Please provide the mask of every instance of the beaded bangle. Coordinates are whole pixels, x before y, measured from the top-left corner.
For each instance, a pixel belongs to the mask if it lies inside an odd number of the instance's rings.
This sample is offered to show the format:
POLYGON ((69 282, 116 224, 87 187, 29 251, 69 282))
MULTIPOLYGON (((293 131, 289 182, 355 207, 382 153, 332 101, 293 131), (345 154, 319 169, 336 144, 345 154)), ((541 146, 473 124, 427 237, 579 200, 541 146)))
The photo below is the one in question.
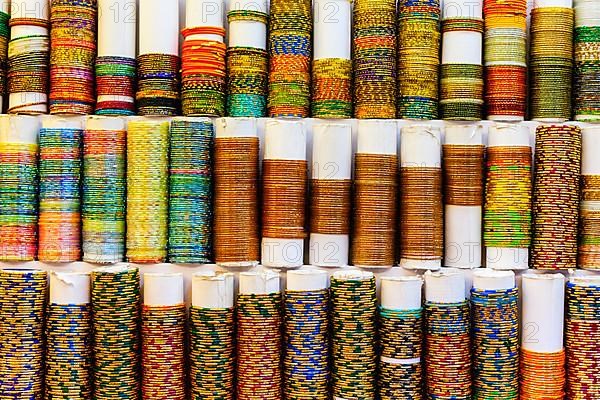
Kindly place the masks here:
POLYGON ((352 61, 345 59, 326 58, 313 61, 312 70, 312 81, 313 87, 311 108, 313 117, 318 118, 351 118, 352 114, 352 97, 351 93, 352 79, 352 61))
POLYGON ((579 121, 596 122, 600 121, 600 24, 598 17, 600 8, 597 2, 590 0, 574 0, 575 20, 574 43, 575 70, 573 83, 574 94, 574 119, 579 121))
POLYGON ((441 37, 440 30, 440 5, 439 0, 400 0, 398 16, 398 40, 399 44, 398 59, 398 87, 399 95, 397 117, 409 119, 438 119, 438 86, 440 57, 439 57, 441 37))
POLYGON ((226 91, 225 72, 226 66, 225 62, 226 46, 223 42, 218 41, 190 38, 190 36, 202 34, 212 34, 225 37, 225 29, 213 27, 195 27, 183 29, 182 33, 184 40, 182 51, 182 115, 207 116, 219 117, 225 115, 225 95, 226 91))
POLYGON ((166 54, 144 54, 137 57, 138 75, 138 85, 136 95, 136 101, 139 115, 161 115, 172 116, 177 114, 179 107, 179 81, 178 74, 180 61, 178 56, 166 54))
POLYGON ((96 73, 96 91, 98 99, 96 106, 96 114, 101 115, 135 115, 135 92, 136 60, 132 58, 111 56, 96 57, 95 71, 96 73))
POLYGON ((97 7, 96 0, 51 0, 50 19, 52 25, 51 33, 50 74, 50 114, 89 114, 93 112, 95 100, 94 89, 94 59, 96 55, 96 25, 97 7))
POLYGON ((356 0, 354 6, 354 14, 353 18, 354 28, 353 40, 354 84, 354 117, 359 118, 394 118, 396 114, 396 11, 395 0, 356 0))
POLYGON ((270 59, 269 74, 268 115, 272 117, 308 117, 310 109, 310 62, 312 51, 312 4, 310 0, 291 1, 287 0, 271 0, 271 13, 269 21, 269 55, 270 59))

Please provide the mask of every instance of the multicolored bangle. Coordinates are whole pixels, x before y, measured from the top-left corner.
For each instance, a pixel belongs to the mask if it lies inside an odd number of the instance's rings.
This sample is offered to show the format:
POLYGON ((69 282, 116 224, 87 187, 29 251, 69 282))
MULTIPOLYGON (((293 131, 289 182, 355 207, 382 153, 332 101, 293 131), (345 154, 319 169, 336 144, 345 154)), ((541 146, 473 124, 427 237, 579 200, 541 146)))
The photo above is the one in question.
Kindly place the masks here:
POLYGON ((96 57, 95 71, 96 75, 96 91, 98 100, 96 106, 96 114, 101 115, 121 115, 126 116, 135 114, 135 90, 136 68, 136 60, 132 58, 112 56, 96 57))
POLYGON ((10 15, 7 13, 0 11, 0 96, 4 96, 6 93, 7 69, 8 69, 8 48, 10 33, 10 29, 9 25, 10 15))
POLYGON ((594 122, 600 121, 600 23, 598 19, 600 6, 596 1, 590 0, 574 0, 575 20, 574 43, 575 68, 573 85, 574 109, 574 119, 579 121, 594 122))
POLYGON ((136 101, 139 115, 155 115, 172 116, 177 115, 179 108, 180 101, 179 90, 179 68, 180 60, 178 56, 167 54, 145 54, 137 56, 138 76, 138 85, 136 95, 136 101))
POLYGON ((312 86, 313 84, 311 109, 313 118, 352 118, 352 61, 348 59, 330 58, 323 58, 325 59, 314 60, 312 66, 312 86))

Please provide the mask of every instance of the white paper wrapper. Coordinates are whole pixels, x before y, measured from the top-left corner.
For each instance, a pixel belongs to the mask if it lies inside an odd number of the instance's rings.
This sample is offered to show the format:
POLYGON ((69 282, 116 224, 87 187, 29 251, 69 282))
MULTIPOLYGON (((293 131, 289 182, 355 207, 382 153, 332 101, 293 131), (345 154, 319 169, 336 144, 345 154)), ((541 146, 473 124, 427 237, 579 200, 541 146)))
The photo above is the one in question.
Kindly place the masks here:
POLYGON ((531 146, 530 141, 530 131, 527 126, 519 124, 495 123, 489 127, 488 136, 488 147, 522 146, 531 146))
POLYGON ((265 269, 261 271, 243 272, 239 274, 239 294, 268 294, 280 292, 280 274, 275 271, 265 269))
POLYGON ((0 115, 0 143, 15 143, 38 144, 38 139, 40 126, 40 122, 38 118, 32 116, 4 115, 0 115))
POLYGON ((336 267, 348 265, 349 259, 349 235, 340 235, 326 234, 310 233, 309 264, 324 267, 336 267))
POLYGON ((442 10, 442 17, 445 18, 459 17, 482 18, 483 14, 483 0, 442 0, 441 4, 442 10))
POLYGON ((444 237, 445 243, 445 250, 444 265, 448 267, 467 268, 478 268, 481 266, 482 244, 481 234, 482 230, 482 207, 478 206, 465 206, 445 205, 445 233, 444 237))
POLYGON ((233 21, 229 24, 228 33, 229 41, 228 43, 229 47, 249 47, 267 50, 267 27, 264 23, 256 21, 247 21, 241 20, 239 21, 233 21))
POLYGON ((398 131, 398 126, 395 120, 358 120, 357 153, 397 155, 398 131))
POLYGON ((527 273, 522 275, 522 322, 521 345, 523 349, 541 353, 562 351, 563 345, 564 298, 565 288, 565 278, 561 273, 547 274, 537 274, 527 273))
POLYGON ((571 8, 573 5, 573 0, 534 0, 534 8, 553 7, 562 7, 571 8))
POLYGON ((469 31, 452 31, 443 33, 442 48, 442 55, 441 64, 465 64, 482 65, 482 46, 483 36, 481 33, 469 31))
POLYGON ((313 5, 314 35, 314 60, 330 58, 351 59, 351 24, 352 6, 350 0, 314 0, 313 5))
POLYGON ((444 268, 438 271, 426 271, 424 275, 425 283, 425 297, 427 302, 440 303, 455 303, 465 301, 466 297, 465 298, 466 289, 465 278, 461 270, 453 268, 444 268))
POLYGON ((434 167, 441 168, 441 136, 439 128, 428 125, 414 125, 403 127, 401 135, 401 154, 400 158, 402 167, 434 167))
POLYGON ((42 128, 47 128, 70 129, 83 129, 84 123, 84 117, 80 116, 53 116, 46 116, 42 117, 42 128))
POLYGON ((93 116, 88 116, 85 122, 85 130, 104 130, 119 131, 126 130, 126 124, 124 119, 117 117, 93 116))
POLYGON ((91 300, 90 274, 86 272, 58 272, 57 271, 49 273, 49 289, 50 293, 49 300, 50 304, 67 305, 78 305, 89 304, 91 300))
POLYGON ((343 280, 367 280, 373 278, 374 274, 372 272, 359 270, 360 269, 345 269, 339 270, 334 272, 332 276, 333 278, 343 280))
POLYGON ((135 0, 98 0, 98 56, 114 56, 132 58, 136 58, 137 6, 135 0))
POLYGON ((514 271, 499 271, 486 268, 481 268, 473 271, 473 288, 480 290, 505 290, 514 288, 516 284, 514 271))
POLYGON ((138 55, 151 54, 160 54, 179 55, 179 0, 139 0, 139 21, 138 44, 138 55))
POLYGON ((305 268, 301 269, 288 271, 286 275, 286 291, 313 291, 322 290, 328 288, 328 275, 326 271, 313 268, 305 268))
POLYGON ((293 239, 271 238, 263 237, 261 244, 261 261, 264 266, 275 268, 293 268, 302 266, 304 257, 304 239, 293 239))
POLYGON ((202 308, 232 308, 234 305, 234 275, 231 273, 212 274, 200 273, 195 273, 192 277, 192 306, 202 308))
POLYGON ((170 306, 184 304, 184 281, 182 273, 147 273, 143 273, 143 304, 149 306, 170 306))
POLYGON ((350 124, 322 122, 316 122, 313 126, 312 159, 312 179, 339 179, 337 180, 351 179, 352 151, 352 136, 350 124))
POLYGON ((217 118, 214 123, 215 129, 215 138, 232 137, 257 137, 257 126, 255 118, 237 118, 225 117, 223 118, 217 118))
MULTIPOLYGON (((185 15, 185 28, 202 27, 224 27, 225 9, 224 0, 186 0, 185 15)), ((224 42, 224 36, 213 34, 193 34, 195 35, 190 35, 185 39, 194 40, 209 40, 213 41, 224 42)))
POLYGON ((419 276, 402 276, 398 277, 383 277, 380 279, 381 307, 383 308, 397 310, 412 310, 421 308, 422 304, 422 293, 423 279, 419 276))
POLYGON ((265 125, 265 142, 264 159, 291 160, 306 160, 306 132, 303 122, 299 120, 268 120, 265 125))
POLYGON ((269 13, 269 4, 268 0, 229 0, 228 10, 250 10, 257 11, 265 13, 269 13))
POLYGON ((582 128, 582 154, 581 175, 600 175, 600 126, 586 126, 582 128))

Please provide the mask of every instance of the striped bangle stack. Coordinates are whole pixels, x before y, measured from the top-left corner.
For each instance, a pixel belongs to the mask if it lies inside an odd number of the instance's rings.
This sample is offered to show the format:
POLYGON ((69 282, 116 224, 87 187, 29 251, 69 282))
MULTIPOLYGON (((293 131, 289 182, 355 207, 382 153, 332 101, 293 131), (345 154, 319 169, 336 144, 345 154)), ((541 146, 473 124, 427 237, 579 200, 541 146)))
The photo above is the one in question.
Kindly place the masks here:
POLYGON ((282 0, 271 0, 269 26, 269 77, 268 116, 273 117, 308 117, 310 109, 310 65, 312 50, 312 4, 311 0, 300 0, 296 1, 282 0))
POLYGON ((269 15, 265 12, 246 9, 242 10, 231 10, 228 14, 228 21, 230 25, 230 37, 227 52, 227 115, 234 117, 261 117, 266 116, 268 79, 268 54, 266 48, 266 33, 269 15), (245 41, 244 35, 238 35, 235 27, 239 24, 246 29, 246 34, 250 35, 254 34, 264 47, 245 41), (253 29, 250 33, 249 23, 253 29), (236 42, 232 45, 235 38, 236 42))
POLYGON ((441 40, 440 25, 440 0, 400 0, 398 15, 398 41, 399 45, 398 58, 398 89, 399 93, 397 117, 407 119, 438 119, 439 56, 441 40))
POLYGON ((96 106, 96 114, 101 115, 135 115, 135 105, 134 101, 135 91, 136 67, 136 60, 133 58, 111 56, 96 57, 95 71, 96 75, 96 91, 98 98, 96 106))
POLYGON ((484 61, 486 81, 486 100, 488 119, 501 120, 524 120, 527 102, 527 33, 526 29, 527 5, 527 0, 519 0, 509 3, 499 0, 484 0, 485 29, 484 46, 484 61))
MULTIPOLYGON (((0 96, 3 100, 4 103, 6 103, 5 99, 6 91, 7 72, 8 64, 8 48, 10 33, 10 29, 9 25, 10 15, 6 12, 0 11, 0 96)), ((3 103, 3 109, 6 108, 3 103)))
POLYGON ((355 0, 353 21, 354 25, 353 47, 354 77, 354 99, 355 105, 354 114, 355 118, 363 119, 374 118, 394 118, 396 114, 396 22, 396 0, 355 0))
POLYGON ((578 252, 578 260, 577 264, 579 268, 593 270, 600 270, 600 164, 598 156, 600 144, 597 139, 600 133, 600 127, 596 126, 582 127, 581 177, 580 181, 581 195, 579 211, 579 229, 578 252))
POLYGON ((573 94, 574 100, 573 109, 574 119, 579 121, 596 122, 600 121, 600 4, 594 0, 574 0, 575 21, 574 42, 575 69, 573 94))

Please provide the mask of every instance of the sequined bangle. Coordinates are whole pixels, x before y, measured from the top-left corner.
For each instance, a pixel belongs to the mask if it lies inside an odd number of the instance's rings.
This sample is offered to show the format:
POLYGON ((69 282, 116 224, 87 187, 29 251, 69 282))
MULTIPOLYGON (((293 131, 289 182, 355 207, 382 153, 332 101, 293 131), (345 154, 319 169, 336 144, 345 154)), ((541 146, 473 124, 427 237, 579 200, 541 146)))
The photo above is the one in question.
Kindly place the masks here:
POLYGON ((262 117, 266 115, 268 78, 268 54, 266 50, 248 47, 231 47, 227 49, 227 69, 228 73, 227 82, 227 115, 234 117, 262 117))
POLYGON ((597 18, 599 6, 597 2, 588 0, 575 0, 574 5, 575 16, 574 49, 575 67, 573 85, 573 95, 574 119, 579 121, 594 122, 600 121, 600 23, 597 18))
POLYGON ((573 57, 573 8, 544 7, 542 8, 534 8, 531 14, 530 77, 530 117, 534 120, 547 120, 564 121, 569 120, 571 116, 573 57))
POLYGON ((225 37, 225 29, 214 27, 195 27, 183 29, 184 42, 182 48, 182 90, 181 94, 183 115, 190 116, 208 116, 217 117, 225 115, 225 105, 226 85, 225 76, 226 65, 225 61, 226 45, 221 41, 190 38, 194 35, 205 34, 211 34, 225 37))
POLYGON ((112 56, 102 56, 96 58, 95 68, 96 78, 96 92, 98 100, 96 104, 96 114, 101 115, 121 115, 126 116, 135 114, 135 89, 136 67, 136 60, 132 58, 112 56))
POLYGON ((212 224, 212 162, 211 155, 213 140, 213 129, 212 122, 207 119, 176 118, 171 121, 170 134, 169 220, 168 258, 171 263, 208 263, 212 258, 211 238, 212 224))
POLYGON ((372 118, 394 118, 396 114, 396 12, 396 5, 394 0, 356 0, 354 6, 353 20, 354 28, 353 38, 354 90, 354 116, 361 119, 372 118))
POLYGON ((95 100, 94 87, 94 61, 96 54, 96 28, 97 6, 96 0, 52 0, 50 9, 51 33, 50 74, 50 90, 49 101, 51 114, 91 114, 94 109, 95 100))
POLYGON ((438 119, 439 58, 441 38, 440 27, 440 5, 439 0, 400 0, 398 15, 398 97, 397 117, 408 119, 438 119))
POLYGON ((179 108, 180 101, 179 90, 179 66, 180 60, 178 56, 166 54, 145 54, 137 56, 137 74, 138 82, 136 96, 136 102, 139 115, 159 115, 170 116, 177 115, 179 108))
POLYGON ((308 117, 310 110, 310 68, 312 49, 312 2, 308 0, 293 1, 285 0, 272 0, 271 4, 269 24, 269 76, 268 115, 272 117, 308 117))
POLYGON ((352 114, 352 95, 351 91, 352 83, 352 60, 342 59, 325 58, 313 61, 312 72, 312 83, 313 87, 311 108, 313 117, 318 118, 351 118, 352 114))

